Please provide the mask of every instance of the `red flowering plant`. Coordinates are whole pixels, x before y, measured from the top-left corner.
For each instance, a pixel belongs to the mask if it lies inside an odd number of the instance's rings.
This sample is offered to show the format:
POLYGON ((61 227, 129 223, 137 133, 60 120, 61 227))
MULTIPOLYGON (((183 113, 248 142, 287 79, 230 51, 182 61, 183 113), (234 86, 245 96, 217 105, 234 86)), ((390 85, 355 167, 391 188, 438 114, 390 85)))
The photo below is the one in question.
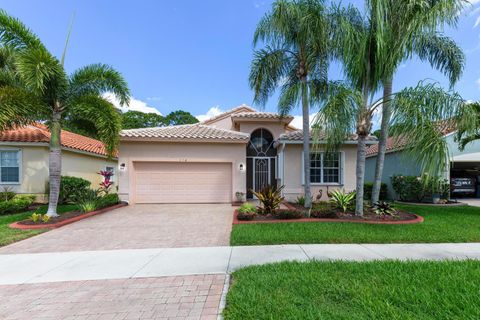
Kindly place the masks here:
POLYGON ((112 180, 111 182, 111 177, 115 174, 111 171, 103 170, 97 173, 101 175, 102 175, 104 179, 100 184, 100 186, 99 191, 105 193, 103 194, 108 194, 113 184, 112 180))

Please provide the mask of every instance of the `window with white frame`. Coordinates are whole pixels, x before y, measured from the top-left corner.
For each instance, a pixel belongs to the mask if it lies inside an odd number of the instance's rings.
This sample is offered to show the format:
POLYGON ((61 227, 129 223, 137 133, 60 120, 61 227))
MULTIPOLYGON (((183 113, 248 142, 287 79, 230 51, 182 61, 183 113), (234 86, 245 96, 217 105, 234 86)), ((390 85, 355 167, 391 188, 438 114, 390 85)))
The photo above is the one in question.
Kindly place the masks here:
POLYGON ((20 150, 0 150, 0 183, 20 183, 20 150))
POLYGON ((311 183, 341 183, 341 152, 331 153, 319 152, 315 152, 310 154, 310 179, 311 183))
POLYGON ((110 179, 111 182, 115 182, 115 167, 111 166, 106 166, 105 169, 105 171, 110 172, 114 173, 113 174, 110 179))

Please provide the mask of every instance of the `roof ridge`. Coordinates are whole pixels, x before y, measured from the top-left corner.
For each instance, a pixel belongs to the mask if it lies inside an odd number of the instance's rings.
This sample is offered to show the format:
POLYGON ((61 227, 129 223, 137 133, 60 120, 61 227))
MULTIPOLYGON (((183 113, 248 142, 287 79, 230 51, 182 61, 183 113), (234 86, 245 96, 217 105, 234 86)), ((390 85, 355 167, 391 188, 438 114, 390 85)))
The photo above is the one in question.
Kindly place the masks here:
POLYGON ((234 112, 243 108, 245 108, 252 111, 249 112, 258 112, 257 110, 252 107, 245 104, 242 104, 238 106, 223 112, 215 116, 204 120, 198 123, 203 124, 207 124, 207 123, 218 119, 234 112))

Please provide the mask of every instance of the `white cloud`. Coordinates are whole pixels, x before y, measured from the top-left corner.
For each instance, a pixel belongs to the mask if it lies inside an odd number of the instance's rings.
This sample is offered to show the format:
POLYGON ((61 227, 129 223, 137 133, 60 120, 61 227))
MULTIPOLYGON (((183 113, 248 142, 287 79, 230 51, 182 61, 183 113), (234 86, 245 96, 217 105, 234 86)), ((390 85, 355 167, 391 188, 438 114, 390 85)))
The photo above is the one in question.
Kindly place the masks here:
POLYGON ((208 119, 212 118, 224 112, 225 111, 221 110, 219 106, 214 106, 209 109, 206 114, 198 115, 195 117, 200 121, 204 121, 208 119))
POLYGON ((260 8, 266 5, 266 1, 254 1, 254 3, 253 4, 256 9, 260 8))
MULTIPOLYGON (((290 123, 290 125, 298 129, 302 129, 303 127, 303 116, 299 115, 293 115, 294 119, 290 123)), ((310 127, 316 115, 316 113, 314 114, 309 115, 309 119, 310 127)))
POLYGON ((163 100, 163 97, 158 96, 155 96, 151 97, 147 97, 146 100, 153 101, 159 101, 163 100))
POLYGON ((477 84, 478 89, 480 89, 480 78, 478 79, 477 79, 475 83, 477 84))
POLYGON ((147 103, 143 101, 136 99, 132 97, 131 96, 130 101, 128 106, 124 105, 121 105, 119 100, 117 99, 113 93, 109 92, 103 94, 103 97, 108 100, 115 106, 121 110, 122 112, 133 111, 139 111, 145 113, 155 113, 161 115, 161 113, 155 108, 147 105, 147 103))

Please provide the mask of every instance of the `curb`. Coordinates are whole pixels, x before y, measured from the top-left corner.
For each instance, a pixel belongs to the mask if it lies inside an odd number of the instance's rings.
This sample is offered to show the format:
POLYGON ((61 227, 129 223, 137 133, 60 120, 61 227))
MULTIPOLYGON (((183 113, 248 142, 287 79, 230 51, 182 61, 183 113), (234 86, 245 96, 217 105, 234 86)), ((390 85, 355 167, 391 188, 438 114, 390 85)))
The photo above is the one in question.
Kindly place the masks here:
POLYGON ((18 222, 14 222, 8 226, 11 228, 23 230, 35 230, 49 228, 58 228, 63 226, 69 224, 88 218, 92 216, 106 212, 126 206, 128 204, 121 203, 116 205, 108 207, 98 210, 87 213, 62 221, 52 224, 27 225, 23 225, 18 222))

